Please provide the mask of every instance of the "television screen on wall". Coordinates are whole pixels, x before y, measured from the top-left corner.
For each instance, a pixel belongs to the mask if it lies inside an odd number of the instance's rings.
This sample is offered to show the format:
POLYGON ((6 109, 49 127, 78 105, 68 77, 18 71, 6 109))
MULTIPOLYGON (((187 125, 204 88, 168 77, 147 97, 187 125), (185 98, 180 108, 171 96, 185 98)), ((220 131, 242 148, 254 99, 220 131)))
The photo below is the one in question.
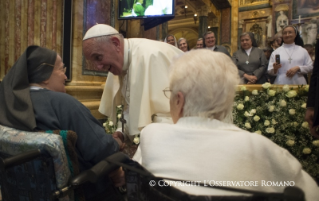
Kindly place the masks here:
POLYGON ((139 18, 143 19, 147 18, 168 17, 174 17, 174 7, 175 3, 173 2, 176 0, 119 0, 119 10, 119 14, 118 19, 122 20, 129 19, 139 19, 139 18))

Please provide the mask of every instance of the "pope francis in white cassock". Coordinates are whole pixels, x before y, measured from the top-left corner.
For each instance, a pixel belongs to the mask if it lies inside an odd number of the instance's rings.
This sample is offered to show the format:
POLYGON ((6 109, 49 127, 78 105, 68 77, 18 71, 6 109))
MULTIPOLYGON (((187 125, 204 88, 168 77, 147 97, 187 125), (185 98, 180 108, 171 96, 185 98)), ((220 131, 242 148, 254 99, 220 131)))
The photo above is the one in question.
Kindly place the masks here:
MULTIPOLYGON (((163 95, 163 90, 169 86, 169 82, 168 78, 170 69, 168 69, 173 58, 184 53, 177 48, 166 43, 152 40, 135 38, 129 39, 125 39, 111 26, 102 24, 98 24, 89 29, 86 33, 83 39, 83 49, 86 59, 93 61, 99 67, 106 69, 110 72, 108 75, 100 104, 99 111, 110 118, 115 122, 116 118, 116 106, 120 105, 124 105, 124 118, 126 122, 124 130, 126 136, 132 136, 140 133, 141 129, 152 122, 171 122, 169 111, 169 100, 163 95), (102 36, 109 36, 111 42, 104 40, 96 39, 102 36), (99 42, 94 44, 94 40, 99 42), (117 69, 122 69, 118 73, 117 69)), ((122 130, 120 125, 118 130, 122 130)))

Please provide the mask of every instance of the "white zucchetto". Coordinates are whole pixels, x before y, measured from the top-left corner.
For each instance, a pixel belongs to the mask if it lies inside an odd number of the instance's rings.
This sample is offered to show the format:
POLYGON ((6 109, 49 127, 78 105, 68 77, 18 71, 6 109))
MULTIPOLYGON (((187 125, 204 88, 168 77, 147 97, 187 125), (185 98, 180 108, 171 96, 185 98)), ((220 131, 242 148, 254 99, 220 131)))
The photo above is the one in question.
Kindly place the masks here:
POLYGON ((97 24, 90 28, 86 33, 83 39, 83 41, 88 39, 91 38, 103 36, 116 34, 120 34, 119 33, 117 30, 110 26, 105 24, 97 24))

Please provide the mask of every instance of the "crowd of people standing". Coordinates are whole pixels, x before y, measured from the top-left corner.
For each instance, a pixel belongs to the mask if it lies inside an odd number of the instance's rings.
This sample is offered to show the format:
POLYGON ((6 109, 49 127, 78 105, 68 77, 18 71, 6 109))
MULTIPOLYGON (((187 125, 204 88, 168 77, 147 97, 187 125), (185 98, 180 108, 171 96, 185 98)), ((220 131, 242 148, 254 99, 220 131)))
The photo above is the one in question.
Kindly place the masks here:
MULTIPOLYGON (((261 84, 268 82, 275 84, 292 84, 299 85, 308 83, 308 77, 311 73, 313 68, 314 55, 313 50, 314 48, 304 44, 297 28, 291 25, 288 25, 282 29, 281 34, 276 34, 269 43, 269 47, 262 49, 257 45, 253 32, 245 32, 240 35, 240 46, 238 50, 234 52, 232 57, 224 46, 216 45, 216 38, 214 32, 210 31, 206 32, 203 36, 197 39, 196 46, 192 50, 204 48, 219 52, 222 52, 230 56, 237 67, 242 84, 261 84)), ((181 38, 176 42, 175 35, 168 35, 164 42, 166 42, 176 46, 184 52, 190 51, 190 49, 186 38, 181 38), (175 42, 173 43, 169 43, 169 38, 175 42)))

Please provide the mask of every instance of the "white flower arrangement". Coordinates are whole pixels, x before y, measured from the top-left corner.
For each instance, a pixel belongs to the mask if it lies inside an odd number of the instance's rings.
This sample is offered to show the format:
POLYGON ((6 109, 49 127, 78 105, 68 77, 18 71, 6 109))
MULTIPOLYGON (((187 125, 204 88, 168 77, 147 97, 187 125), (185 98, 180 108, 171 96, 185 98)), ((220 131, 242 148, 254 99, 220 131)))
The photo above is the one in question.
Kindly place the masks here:
POLYGON ((116 131, 118 123, 121 117, 122 109, 122 105, 118 105, 116 108, 116 115, 117 113, 116 118, 117 116, 115 124, 114 123, 112 120, 108 119, 107 119, 105 123, 103 123, 103 127, 104 127, 107 134, 112 134, 116 131))
POLYGON ((265 83, 260 90, 254 90, 251 92, 248 90, 238 90, 235 99, 235 103, 233 109, 233 119, 235 124, 242 129, 261 134, 280 146, 286 149, 299 160, 305 170, 313 177, 319 179, 319 164, 317 163, 319 155, 319 140, 314 140, 309 131, 309 125, 304 119, 306 109, 307 95, 309 90, 309 86, 300 86, 296 88, 286 85, 282 87, 275 87, 268 83, 265 83), (250 101, 245 101, 245 100, 248 95, 250 101), (255 113, 251 112, 255 109, 255 113))
POLYGON ((137 146, 140 142, 140 140, 139 135, 135 135, 134 140, 133 138, 133 143, 137 144, 137 146))
POLYGON ((254 95, 258 95, 258 93, 259 95, 258 90, 253 90, 252 93, 254 95))

